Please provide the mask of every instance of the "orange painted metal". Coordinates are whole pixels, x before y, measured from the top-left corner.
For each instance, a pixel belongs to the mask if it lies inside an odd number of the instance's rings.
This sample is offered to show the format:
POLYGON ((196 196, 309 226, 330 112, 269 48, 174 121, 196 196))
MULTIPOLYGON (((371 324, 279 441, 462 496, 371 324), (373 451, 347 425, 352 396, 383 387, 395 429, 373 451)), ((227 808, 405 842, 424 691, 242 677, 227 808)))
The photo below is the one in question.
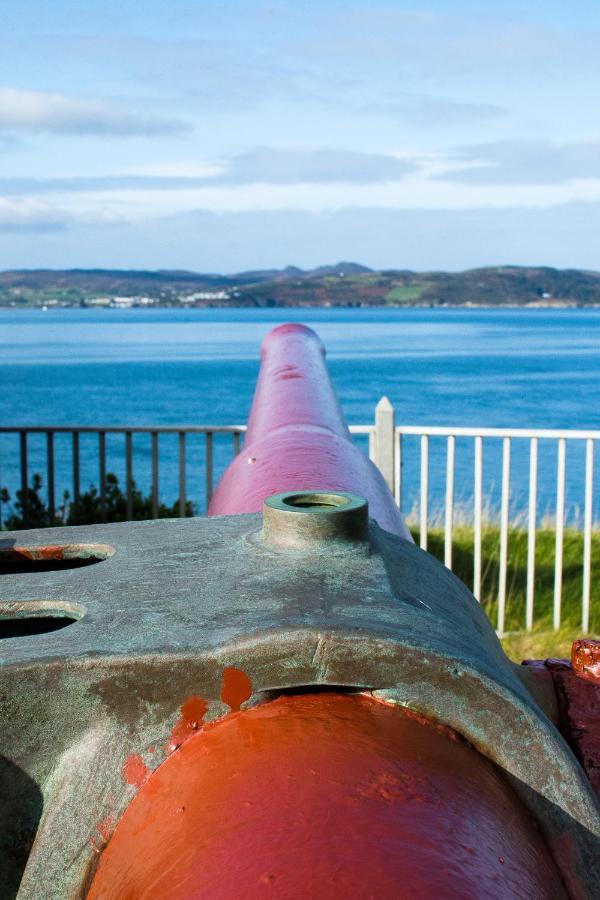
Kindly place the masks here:
POLYGON ((291 323, 275 328, 264 341, 261 350, 261 367, 242 451, 233 461, 220 480, 209 507, 209 515, 225 515, 260 512, 266 497, 286 491, 324 490, 356 493, 368 499, 370 515, 385 529, 412 541, 402 516, 380 472, 352 441, 326 367, 324 346, 315 332, 303 325, 291 323))
MULTIPOLYGON (((282 696, 273 702, 231 714, 192 733, 143 785, 125 813, 101 858, 88 895, 89 900, 191 900, 195 898, 230 900, 275 897, 293 900, 343 898, 565 898, 562 882, 543 840, 511 788, 496 769, 450 729, 375 700, 370 695, 325 693, 282 696)), ((203 711, 195 697, 195 712, 203 711)))
POLYGON ((582 638, 573 642, 571 653, 571 664, 574 672, 581 678, 600 686, 600 641, 591 639, 582 638))

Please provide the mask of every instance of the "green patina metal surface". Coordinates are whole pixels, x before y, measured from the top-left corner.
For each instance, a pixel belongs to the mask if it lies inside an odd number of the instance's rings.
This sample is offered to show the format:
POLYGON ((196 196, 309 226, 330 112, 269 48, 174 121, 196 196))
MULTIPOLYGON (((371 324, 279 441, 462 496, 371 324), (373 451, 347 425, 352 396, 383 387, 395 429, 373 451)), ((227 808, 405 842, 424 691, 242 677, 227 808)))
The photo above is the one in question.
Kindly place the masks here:
POLYGON ((173 749, 172 735, 183 704, 192 696, 208 702, 208 720, 229 712, 221 698, 224 669, 235 666, 251 678, 254 704, 284 690, 331 685, 368 690, 452 726, 502 769, 532 812, 553 848, 568 840, 584 896, 592 896, 600 875, 598 806, 580 765, 503 653, 489 621, 465 586, 431 556, 368 521, 361 499, 286 502, 284 494, 270 505, 264 524, 260 515, 129 523, 5 534, 0 544, 0 624, 22 618, 63 616, 63 628, 0 640, 2 683, 0 702, 3 805, 0 812, 2 895, 24 898, 54 898, 82 897, 95 859, 136 788, 127 777, 128 760, 152 771, 173 749), (327 517, 351 515, 340 529, 327 517))

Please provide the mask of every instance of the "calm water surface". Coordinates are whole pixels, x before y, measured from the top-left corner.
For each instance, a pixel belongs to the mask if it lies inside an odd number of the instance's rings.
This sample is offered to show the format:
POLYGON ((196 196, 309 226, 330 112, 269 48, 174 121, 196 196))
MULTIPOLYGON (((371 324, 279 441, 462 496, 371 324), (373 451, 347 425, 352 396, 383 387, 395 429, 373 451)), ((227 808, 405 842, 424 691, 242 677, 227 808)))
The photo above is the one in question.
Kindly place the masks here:
MULTIPOLYGON (((573 428, 599 428, 600 310, 164 310, 118 310, 0 311, 0 417, 3 424, 184 424, 245 422, 257 374, 259 342, 272 327, 284 321, 302 321, 316 329, 327 346, 330 370, 349 423, 371 422, 375 403, 385 393, 396 407, 399 424, 573 428)), ((457 442, 457 499, 468 505, 472 490, 472 441, 457 442)), ((526 505, 527 448, 516 443, 513 455, 513 513, 522 512, 526 505)), ((166 437, 161 447, 161 494, 170 501, 176 496, 176 447, 166 437)), ((574 516, 583 496, 582 447, 569 447, 569 509, 574 516)), ((540 509, 551 511, 555 487, 555 451, 542 451, 540 462, 540 509)), ((16 439, 11 436, 0 441, 0 483, 14 489, 18 480, 16 439)), ((493 508, 497 503, 500 449, 498 441, 489 441, 485 453, 486 490, 493 508)), ((417 442, 406 441, 404 508, 412 507, 417 486, 417 442)), ((189 442, 188 479, 191 496, 201 499, 202 446, 189 442)), ((441 505, 444 441, 432 442, 432 507, 441 505)), ((149 448, 141 437, 135 447, 135 479, 144 487, 149 481, 149 448)), ((98 480, 94 445, 83 443, 82 485, 98 480)), ((57 476, 59 489, 69 486, 70 460, 57 437, 57 476)), ((30 470, 45 473, 44 442, 31 439, 30 470)), ((109 469, 123 475, 122 441, 109 439, 109 469)), ((230 447, 217 445, 217 468, 225 466, 230 447)))

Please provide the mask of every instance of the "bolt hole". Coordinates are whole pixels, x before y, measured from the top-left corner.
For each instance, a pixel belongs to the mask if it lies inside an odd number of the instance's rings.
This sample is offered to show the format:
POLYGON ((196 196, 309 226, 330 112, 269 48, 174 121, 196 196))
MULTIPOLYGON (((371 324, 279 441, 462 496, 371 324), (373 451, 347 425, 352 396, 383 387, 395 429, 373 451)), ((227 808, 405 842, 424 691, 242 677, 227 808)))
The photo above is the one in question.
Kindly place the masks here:
POLYGON ((77 604, 52 601, 17 601, 0 605, 0 640, 5 639, 27 637, 57 631, 75 623, 82 618, 85 613, 85 609, 77 604))
POLYGON ((26 546, 10 545, 0 542, 0 574, 20 574, 34 572, 41 572, 58 571, 78 568, 96 564, 113 555, 114 549, 108 545, 100 544, 82 544, 26 546))
POLYGON ((69 625, 73 624, 78 620, 68 617, 37 616, 18 619, 0 619, 0 640, 18 637, 26 637, 46 633, 50 633, 61 629, 69 625))
POLYGON ((321 493, 312 493, 292 494, 283 498, 283 503, 287 506, 295 508, 319 510, 325 510, 337 508, 345 506, 349 503, 348 498, 337 494, 321 493))

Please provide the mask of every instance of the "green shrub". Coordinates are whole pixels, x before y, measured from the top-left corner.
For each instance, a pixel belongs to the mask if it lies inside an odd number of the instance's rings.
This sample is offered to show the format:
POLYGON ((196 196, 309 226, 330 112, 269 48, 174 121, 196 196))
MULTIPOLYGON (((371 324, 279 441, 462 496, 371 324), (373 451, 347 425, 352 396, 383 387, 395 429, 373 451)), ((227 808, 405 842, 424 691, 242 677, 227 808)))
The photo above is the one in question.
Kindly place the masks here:
MULTIPOLYGON (((9 513, 3 522, 3 529, 8 530, 17 530, 25 528, 40 528, 53 526, 93 524, 103 522, 118 522, 131 520, 146 520, 152 518, 152 496, 142 494, 133 481, 132 486, 132 516, 127 516, 127 494, 121 490, 117 476, 113 473, 107 473, 104 504, 97 486, 91 485, 86 492, 82 493, 77 501, 71 499, 68 490, 64 493, 61 504, 57 507, 53 517, 41 495, 42 485, 42 477, 35 473, 24 497, 23 489, 17 490, 14 503, 7 489, 3 487, 0 493, 1 502, 8 507, 9 513)), ((160 503, 158 509, 159 518, 179 517, 179 501, 170 505, 160 503)), ((185 511, 187 517, 195 514, 194 504, 187 500, 185 511)))

